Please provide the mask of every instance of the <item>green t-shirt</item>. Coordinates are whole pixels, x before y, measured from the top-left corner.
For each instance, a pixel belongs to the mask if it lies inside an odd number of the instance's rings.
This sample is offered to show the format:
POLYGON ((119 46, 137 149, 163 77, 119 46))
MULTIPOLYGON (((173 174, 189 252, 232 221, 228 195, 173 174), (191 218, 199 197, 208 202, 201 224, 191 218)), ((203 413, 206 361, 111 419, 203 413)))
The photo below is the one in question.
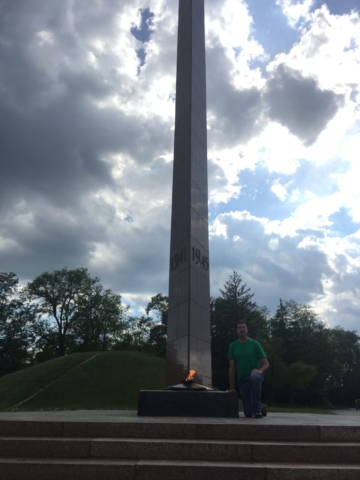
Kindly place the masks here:
POLYGON ((238 340, 230 344, 228 352, 228 360, 234 360, 236 369, 237 379, 238 386, 243 381, 250 379, 250 374, 253 369, 259 369, 261 365, 259 360, 267 357, 259 342, 253 339, 249 338, 244 344, 238 340))

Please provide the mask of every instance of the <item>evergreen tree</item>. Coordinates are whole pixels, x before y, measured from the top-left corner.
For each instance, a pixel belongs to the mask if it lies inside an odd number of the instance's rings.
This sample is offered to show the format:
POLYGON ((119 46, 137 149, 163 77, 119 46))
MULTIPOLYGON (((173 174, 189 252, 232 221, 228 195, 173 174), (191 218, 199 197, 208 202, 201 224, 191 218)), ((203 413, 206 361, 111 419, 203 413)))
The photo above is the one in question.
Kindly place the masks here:
POLYGON ((260 308, 253 299, 254 295, 245 283, 244 285, 241 277, 235 270, 220 291, 221 295, 219 297, 211 299, 211 331, 212 353, 212 365, 213 385, 223 390, 228 389, 228 362, 227 355, 229 345, 238 338, 236 331, 237 324, 239 320, 244 320, 247 324, 250 336, 263 342, 267 335, 267 326, 265 314, 265 310, 260 308))
POLYGON ((288 403, 294 401, 305 404, 321 404, 326 403, 327 390, 325 386, 333 364, 330 337, 330 331, 307 304, 299 304, 294 301, 283 302, 280 298, 280 304, 274 316, 270 320, 271 343, 269 360, 272 366, 270 374, 267 379, 272 400, 282 403, 288 403), (302 389, 298 388, 299 382, 293 378, 295 373, 300 371, 303 379, 302 389), (287 377, 284 373, 284 368, 287 369, 287 377), (281 383, 279 376, 283 377, 281 383))

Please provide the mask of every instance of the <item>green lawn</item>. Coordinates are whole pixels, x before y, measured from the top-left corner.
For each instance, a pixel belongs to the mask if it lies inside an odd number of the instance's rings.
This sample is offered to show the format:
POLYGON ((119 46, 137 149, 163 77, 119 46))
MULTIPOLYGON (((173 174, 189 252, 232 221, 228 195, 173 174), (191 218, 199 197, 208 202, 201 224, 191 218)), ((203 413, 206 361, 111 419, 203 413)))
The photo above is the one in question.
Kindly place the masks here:
MULTIPOLYGON (((117 409, 137 409, 139 390, 155 390, 164 388, 165 366, 165 360, 155 356, 137 352, 123 351, 121 352, 90 352, 78 354, 74 354, 49 361, 43 363, 0 378, 0 410, 32 411, 36 410, 117 409), (27 399, 29 399, 17 407, 14 406, 27 399)), ((267 411, 277 413, 312 413, 331 414, 330 410, 310 408, 270 407, 267 411)), ((242 411, 242 402, 239 400, 239 410, 242 411)))
POLYGON ((32 395, 48 384, 57 379, 53 384, 26 402, 16 408, 17 411, 41 410, 102 409, 137 409, 138 393, 140 389, 160 389, 164 387, 165 365, 165 360, 154 356, 136 352, 89 352, 56 359, 0 378, 0 410, 8 409, 32 395), (88 362, 77 366, 95 355, 97 356, 88 362))

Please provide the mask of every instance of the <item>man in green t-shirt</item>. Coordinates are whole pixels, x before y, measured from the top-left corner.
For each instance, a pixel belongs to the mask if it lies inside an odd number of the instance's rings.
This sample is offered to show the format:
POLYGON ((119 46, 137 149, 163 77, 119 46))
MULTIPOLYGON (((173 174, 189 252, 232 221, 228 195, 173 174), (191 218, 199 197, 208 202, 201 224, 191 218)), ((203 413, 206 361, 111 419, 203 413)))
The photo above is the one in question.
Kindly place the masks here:
POLYGON ((261 384, 263 377, 263 373, 270 367, 264 351, 259 342, 248 337, 248 330, 245 321, 239 321, 237 325, 237 331, 239 338, 229 346, 228 356, 229 364, 229 377, 230 391, 236 391, 235 386, 238 386, 243 403, 245 416, 248 417, 262 418, 261 405, 261 384))

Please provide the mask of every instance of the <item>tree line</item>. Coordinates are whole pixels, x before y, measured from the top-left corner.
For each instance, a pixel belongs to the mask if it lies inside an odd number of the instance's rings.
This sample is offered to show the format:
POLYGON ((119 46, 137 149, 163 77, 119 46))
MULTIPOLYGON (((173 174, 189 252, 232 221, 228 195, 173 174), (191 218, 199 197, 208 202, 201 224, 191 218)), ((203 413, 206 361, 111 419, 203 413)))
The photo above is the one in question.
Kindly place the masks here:
POLYGON ((123 304, 121 296, 103 287, 98 277, 92 278, 86 268, 71 270, 65 268, 50 273, 46 272, 40 275, 24 287, 20 287, 18 277, 13 273, 0 273, 0 376, 25 367, 67 354, 90 351, 124 350, 133 349, 164 356, 166 351, 166 330, 161 321, 161 302, 164 297, 160 294, 152 298, 147 307, 147 316, 135 317, 129 314, 129 307, 123 304), (158 314, 158 321, 148 316, 152 309, 158 314))
MULTIPOLYGON (((121 296, 103 287, 97 277, 92 278, 86 268, 71 270, 65 268, 50 273, 46 271, 25 286, 21 286, 15 273, 0 273, 0 376, 62 355, 87 351, 136 350, 164 357, 166 353, 166 340, 168 297, 160 293, 151 298, 146 309, 146 315, 138 317, 130 314, 129 307, 123 304, 121 296)), ((347 331, 340 327, 330 328, 319 318, 309 305, 281 300, 275 314, 271 315, 266 307, 259 306, 254 299, 254 295, 238 273, 234 272, 216 297, 210 299, 213 385, 222 390, 228 389, 228 369, 227 352, 229 344, 237 338, 235 330, 238 319, 246 320, 250 336, 260 341, 268 357, 271 366, 265 377, 263 387, 263 400, 270 405, 352 405, 355 398, 360 398, 360 338, 355 331, 347 331)))
POLYGON ((298 303, 294 301, 280 301, 277 309, 274 315, 270 315, 266 307, 259 307, 254 300, 254 295, 236 272, 233 273, 217 298, 211 300, 213 383, 221 389, 227 389, 228 382, 224 372, 227 367, 227 346, 235 339, 234 326, 239 319, 246 320, 250 336, 261 343, 267 355, 271 368, 266 372, 263 385, 263 397, 269 405, 353 405, 355 399, 360 397, 360 338, 356 331, 347 331, 340 327, 330 328, 322 321, 309 305, 298 303))

